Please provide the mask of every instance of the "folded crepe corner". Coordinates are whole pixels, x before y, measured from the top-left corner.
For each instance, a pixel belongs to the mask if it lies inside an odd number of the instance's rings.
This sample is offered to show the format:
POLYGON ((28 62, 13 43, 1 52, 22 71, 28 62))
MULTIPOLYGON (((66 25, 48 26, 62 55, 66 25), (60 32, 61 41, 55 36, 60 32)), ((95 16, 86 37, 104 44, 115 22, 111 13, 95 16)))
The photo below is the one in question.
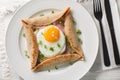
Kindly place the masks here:
POLYGON ((40 71, 45 69, 49 69, 49 67, 57 65, 66 63, 70 62, 74 62, 80 60, 84 60, 84 57, 82 49, 80 45, 79 44, 78 39, 73 22, 72 16, 70 12, 70 7, 66 8, 65 10, 54 13, 54 14, 41 17, 36 17, 27 19, 23 19, 22 21, 26 37, 27 43, 28 51, 30 54, 31 66, 31 70, 35 72, 40 71), (69 41, 72 48, 76 53, 74 54, 70 54, 70 53, 59 55, 49 58, 46 59, 38 64, 37 65, 38 55, 38 46, 34 32, 32 29, 32 27, 37 26, 47 25, 56 21, 57 20, 58 20, 63 17, 65 18, 64 27, 64 31, 66 36, 69 41))
POLYGON ((54 57, 49 58, 45 60, 39 64, 33 69, 31 70, 35 72, 43 70, 49 69, 49 67, 55 67, 57 65, 61 64, 70 63, 71 62, 72 63, 79 60, 81 57, 80 55, 76 54, 71 54, 67 53, 69 54, 59 55, 58 55, 54 57))
POLYGON ((71 46, 74 51, 82 57, 81 60, 84 60, 84 57, 82 49, 80 45, 79 44, 78 38, 77 35, 73 22, 72 15, 70 13, 66 16, 64 25, 65 25, 64 31, 67 38, 70 43, 71 46))
POLYGON ((30 57, 31 63, 31 69, 32 69, 36 66, 38 55, 38 47, 35 35, 30 25, 25 22, 24 21, 23 19, 22 22, 25 34, 27 43, 28 52, 30 57))
POLYGON ((50 24, 56 21, 62 17, 67 15, 70 11, 70 7, 69 7, 64 10, 57 12, 56 13, 44 16, 40 16, 32 18, 26 19, 24 19, 24 21, 33 26, 41 26, 50 24))

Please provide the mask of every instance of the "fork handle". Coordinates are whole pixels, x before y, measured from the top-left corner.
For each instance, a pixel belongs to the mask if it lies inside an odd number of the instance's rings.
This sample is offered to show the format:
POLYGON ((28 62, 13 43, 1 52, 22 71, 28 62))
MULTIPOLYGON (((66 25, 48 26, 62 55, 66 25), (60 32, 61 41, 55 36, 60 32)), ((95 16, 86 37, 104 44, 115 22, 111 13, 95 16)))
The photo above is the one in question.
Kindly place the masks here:
POLYGON ((103 52, 104 64, 106 66, 110 66, 110 61, 108 53, 108 49, 106 43, 105 37, 103 29, 102 21, 101 20, 99 21, 101 33, 102 42, 103 52))

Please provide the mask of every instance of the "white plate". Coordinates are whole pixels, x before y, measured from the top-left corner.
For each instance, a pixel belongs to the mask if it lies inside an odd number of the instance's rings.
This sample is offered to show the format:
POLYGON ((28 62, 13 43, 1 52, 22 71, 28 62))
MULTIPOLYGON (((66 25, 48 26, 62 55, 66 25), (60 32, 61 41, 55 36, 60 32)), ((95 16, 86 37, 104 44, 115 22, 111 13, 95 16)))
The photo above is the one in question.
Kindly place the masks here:
POLYGON ((92 18, 86 10, 79 4, 71 0, 32 0, 32 1, 23 6, 14 16, 11 21, 8 28, 6 38, 6 46, 7 52, 9 59, 12 64, 12 65, 15 70, 20 76, 26 80, 77 80, 83 77, 89 70, 93 64, 95 60, 98 50, 99 41, 98 36, 97 29, 95 24, 92 18), (21 19, 23 18, 27 18, 36 13, 40 11, 44 11, 43 12, 47 10, 56 9, 62 10, 66 8, 66 7, 70 6, 72 11, 73 16, 77 24, 76 23, 76 27, 81 29, 82 33, 81 37, 83 41, 82 47, 84 52, 85 58, 87 60, 83 61, 79 61, 72 65, 64 68, 61 68, 57 70, 52 70, 51 72, 45 71, 40 72, 36 73, 30 71, 29 65, 29 61, 24 57, 23 52, 25 48, 25 42, 23 38, 22 37, 22 28, 21 19))

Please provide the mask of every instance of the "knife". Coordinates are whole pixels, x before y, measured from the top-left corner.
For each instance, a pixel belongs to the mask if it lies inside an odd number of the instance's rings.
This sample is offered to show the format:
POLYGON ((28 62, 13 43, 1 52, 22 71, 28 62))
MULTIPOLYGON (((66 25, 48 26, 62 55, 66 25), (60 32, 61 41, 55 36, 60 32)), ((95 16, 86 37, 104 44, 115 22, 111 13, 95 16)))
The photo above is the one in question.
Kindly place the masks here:
POLYGON ((120 63, 120 59, 118 47, 115 34, 113 22, 112 14, 109 0, 104 0, 104 3, 106 15, 109 27, 112 40, 113 49, 114 55, 114 57, 116 65, 119 65, 120 63))

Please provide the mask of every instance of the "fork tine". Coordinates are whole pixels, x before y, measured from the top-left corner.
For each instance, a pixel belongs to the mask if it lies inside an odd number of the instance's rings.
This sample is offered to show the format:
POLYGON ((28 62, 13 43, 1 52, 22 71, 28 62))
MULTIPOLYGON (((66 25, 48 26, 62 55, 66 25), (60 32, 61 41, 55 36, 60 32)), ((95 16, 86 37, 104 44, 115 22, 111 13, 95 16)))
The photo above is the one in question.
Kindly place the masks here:
POLYGON ((98 11, 98 0, 93 0, 94 10, 94 12, 98 11))
POLYGON ((102 11, 101 2, 102 1, 98 0, 98 11, 102 11))
POLYGON ((95 4, 96 6, 95 0, 93 0, 93 6, 94 12, 96 11, 96 7, 95 4))
POLYGON ((97 11, 100 11, 100 4, 99 1, 101 0, 96 0, 97 11))
POLYGON ((101 11, 102 11, 101 2, 100 0, 99 1, 99 6, 101 11))
POLYGON ((94 12, 97 12, 102 11, 101 2, 100 0, 93 0, 93 4, 94 12))
POLYGON ((101 1, 97 0, 98 10, 99 12, 100 10, 100 3, 99 2, 101 1))

